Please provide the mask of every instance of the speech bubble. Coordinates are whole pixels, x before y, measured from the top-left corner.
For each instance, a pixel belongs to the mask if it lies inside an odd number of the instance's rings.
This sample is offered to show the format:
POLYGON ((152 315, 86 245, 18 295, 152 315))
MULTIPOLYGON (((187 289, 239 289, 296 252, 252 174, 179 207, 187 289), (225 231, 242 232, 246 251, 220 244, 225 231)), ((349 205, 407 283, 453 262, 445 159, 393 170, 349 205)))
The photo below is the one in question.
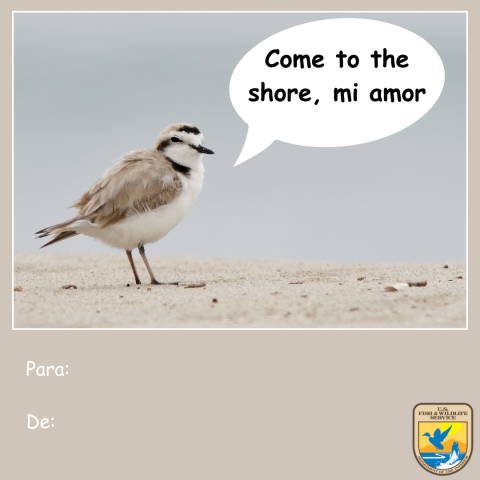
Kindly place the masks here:
POLYGON ((377 140, 401 131, 418 120, 432 108, 442 92, 445 76, 442 60, 433 47, 419 36, 403 28, 380 21, 352 18, 343 18, 317 21, 293 27, 273 35, 252 48, 237 64, 230 81, 230 97, 236 112, 249 126, 246 141, 235 166, 244 162, 264 150, 276 140, 298 145, 316 147, 336 147, 356 145, 377 140))

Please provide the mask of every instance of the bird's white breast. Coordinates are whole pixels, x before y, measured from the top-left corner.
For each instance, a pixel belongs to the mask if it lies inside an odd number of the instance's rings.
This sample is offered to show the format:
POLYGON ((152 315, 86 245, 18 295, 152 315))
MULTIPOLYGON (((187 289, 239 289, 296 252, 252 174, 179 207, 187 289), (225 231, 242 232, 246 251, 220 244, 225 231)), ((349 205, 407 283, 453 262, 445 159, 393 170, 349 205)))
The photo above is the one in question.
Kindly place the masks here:
POLYGON ((181 193, 170 203, 147 212, 129 215, 122 221, 102 229, 91 224, 82 233, 96 238, 113 247, 126 250, 133 250, 141 244, 154 243, 164 237, 175 227, 179 224, 191 208, 202 188, 204 172, 203 165, 201 164, 201 168, 191 169, 189 177, 179 174, 182 185, 181 193))

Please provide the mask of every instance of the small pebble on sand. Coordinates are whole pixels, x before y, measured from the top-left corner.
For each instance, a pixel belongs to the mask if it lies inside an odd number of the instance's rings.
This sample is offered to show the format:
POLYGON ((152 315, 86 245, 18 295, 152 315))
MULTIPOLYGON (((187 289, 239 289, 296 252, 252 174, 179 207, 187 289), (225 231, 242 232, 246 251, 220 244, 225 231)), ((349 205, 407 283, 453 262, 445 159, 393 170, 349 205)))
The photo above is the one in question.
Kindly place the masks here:
POLYGON ((200 283, 198 284, 190 284, 184 287, 185 288, 201 288, 206 286, 206 283, 200 283))

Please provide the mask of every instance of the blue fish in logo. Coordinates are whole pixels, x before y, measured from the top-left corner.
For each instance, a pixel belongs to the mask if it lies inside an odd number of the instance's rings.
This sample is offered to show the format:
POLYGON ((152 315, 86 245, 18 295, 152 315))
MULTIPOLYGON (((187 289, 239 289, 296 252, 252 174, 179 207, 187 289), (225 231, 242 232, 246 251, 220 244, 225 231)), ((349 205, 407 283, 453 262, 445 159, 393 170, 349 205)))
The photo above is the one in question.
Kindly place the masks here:
POLYGON ((450 425, 450 427, 442 433, 439 428, 436 429, 432 438, 428 432, 423 435, 424 436, 428 436, 429 438, 429 442, 437 448, 437 450, 443 450, 444 448, 442 444, 442 443, 448 435, 448 434, 451 429, 453 425, 450 425))

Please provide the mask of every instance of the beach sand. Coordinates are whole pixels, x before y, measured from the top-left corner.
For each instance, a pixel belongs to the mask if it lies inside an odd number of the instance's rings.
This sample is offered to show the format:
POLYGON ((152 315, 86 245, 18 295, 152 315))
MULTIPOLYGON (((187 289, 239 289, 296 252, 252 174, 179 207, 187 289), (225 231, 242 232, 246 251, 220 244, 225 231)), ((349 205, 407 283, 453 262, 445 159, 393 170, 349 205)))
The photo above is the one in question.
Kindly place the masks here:
MULTIPOLYGON (((432 264, 332 264, 304 261, 177 258, 149 258, 158 280, 164 282, 180 281, 180 286, 135 285, 126 255, 15 254, 14 263, 14 286, 18 290, 14 294, 14 324, 18 328, 299 328, 466 328, 466 263, 432 264), (399 282, 416 282, 427 281, 425 287, 408 287, 402 291, 386 292, 384 288, 399 282), (185 288, 204 283, 205 287, 185 288), (65 284, 78 287, 64 289, 65 284)), ((134 256, 141 280, 148 283, 148 275, 139 255, 134 256)))

